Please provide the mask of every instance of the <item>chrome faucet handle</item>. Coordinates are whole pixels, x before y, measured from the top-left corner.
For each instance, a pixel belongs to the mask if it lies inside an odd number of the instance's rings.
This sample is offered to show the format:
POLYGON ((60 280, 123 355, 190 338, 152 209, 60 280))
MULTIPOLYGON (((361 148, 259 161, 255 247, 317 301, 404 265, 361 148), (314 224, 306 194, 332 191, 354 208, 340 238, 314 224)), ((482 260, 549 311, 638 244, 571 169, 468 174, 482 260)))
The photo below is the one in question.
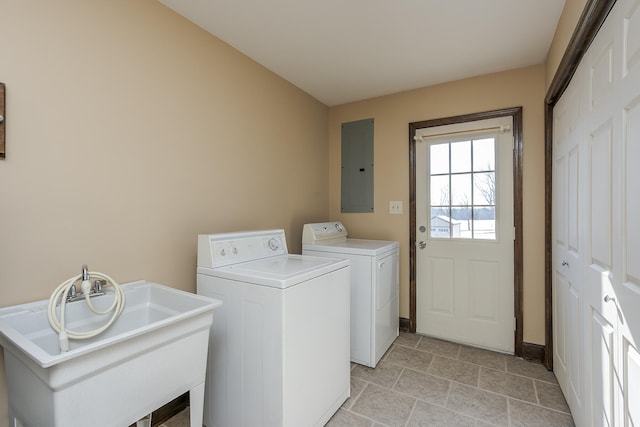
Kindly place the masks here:
POLYGON ((89 280, 90 280, 90 277, 87 265, 86 264, 82 266, 82 281, 89 280))
POLYGON ((92 292, 97 293, 99 293, 103 291, 102 286, 103 288, 103 283, 106 283, 106 281, 102 280, 95 280, 93 286, 92 292))

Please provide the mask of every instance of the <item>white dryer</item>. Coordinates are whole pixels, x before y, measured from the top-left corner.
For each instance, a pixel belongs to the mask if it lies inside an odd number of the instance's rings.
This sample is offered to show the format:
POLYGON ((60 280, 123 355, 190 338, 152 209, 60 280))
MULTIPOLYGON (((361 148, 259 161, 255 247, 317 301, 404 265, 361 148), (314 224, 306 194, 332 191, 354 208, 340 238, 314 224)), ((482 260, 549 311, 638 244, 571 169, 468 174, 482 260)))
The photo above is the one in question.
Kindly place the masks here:
POLYGON ((302 255, 345 258, 351 261, 351 318, 350 323, 351 347, 351 361, 374 368, 399 334, 399 242, 348 238, 347 229, 339 222, 326 222, 324 223, 305 224, 303 228, 302 255))
POLYGON ((224 304, 214 315, 210 338, 206 380, 204 422, 207 427, 250 426, 323 426, 350 395, 349 331, 345 326, 349 322, 350 274, 349 261, 288 254, 284 230, 198 235, 197 294, 220 299, 224 304))

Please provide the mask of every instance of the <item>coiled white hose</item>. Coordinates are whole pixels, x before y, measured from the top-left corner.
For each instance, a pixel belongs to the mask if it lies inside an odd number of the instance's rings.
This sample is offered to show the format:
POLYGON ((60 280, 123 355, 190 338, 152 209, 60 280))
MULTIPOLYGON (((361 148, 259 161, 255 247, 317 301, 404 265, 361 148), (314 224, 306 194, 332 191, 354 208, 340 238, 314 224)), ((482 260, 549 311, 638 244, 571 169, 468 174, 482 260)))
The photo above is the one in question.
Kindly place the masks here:
POLYGON ((95 336, 105 331, 108 327, 112 325, 122 312, 125 304, 125 296, 119 284, 107 275, 97 272, 89 272, 90 277, 106 280, 108 285, 111 285, 114 291, 114 300, 111 306, 105 311, 99 311, 94 308, 90 299, 91 284, 89 280, 83 280, 81 285, 82 291, 85 296, 85 300, 92 312, 98 315, 103 315, 113 312, 112 316, 108 322, 99 328, 90 331, 82 332, 70 330, 65 327, 65 316, 67 297, 72 285, 83 278, 83 274, 69 278, 55 289, 49 300, 48 307, 48 319, 51 326, 59 335, 60 351, 65 352, 69 350, 69 338, 74 339, 87 339, 95 336), (60 300, 60 318, 58 319, 56 308, 58 300, 60 300))

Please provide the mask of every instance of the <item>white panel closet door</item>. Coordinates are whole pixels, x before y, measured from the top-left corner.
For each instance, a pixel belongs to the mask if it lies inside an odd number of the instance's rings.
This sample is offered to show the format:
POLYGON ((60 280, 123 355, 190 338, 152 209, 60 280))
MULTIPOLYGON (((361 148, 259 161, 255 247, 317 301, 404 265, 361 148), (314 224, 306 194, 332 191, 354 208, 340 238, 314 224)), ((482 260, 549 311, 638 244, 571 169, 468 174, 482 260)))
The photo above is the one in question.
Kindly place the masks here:
POLYGON ((613 194, 620 194, 620 203, 615 205, 621 210, 616 215, 614 222, 614 263, 614 272, 615 308, 619 316, 617 349, 620 353, 616 363, 621 371, 621 380, 623 392, 619 404, 621 418, 619 426, 640 426, 640 0, 626 0, 621 2, 619 10, 617 36, 620 41, 619 45, 621 65, 620 77, 615 86, 615 100, 621 127, 619 149, 614 152, 614 165, 619 170, 620 178, 614 185, 619 185, 618 191, 613 194))
POLYGON ((554 215, 553 219, 554 257, 553 295, 554 301, 554 369, 568 402, 577 425, 611 426, 640 426, 640 122, 640 0, 618 0, 582 61, 569 87, 554 109, 554 215))
POLYGON ((582 364, 581 359, 585 351, 582 314, 583 285, 582 274, 582 253, 585 243, 582 237, 583 212, 580 208, 582 200, 579 190, 584 178, 580 174, 583 155, 580 142, 584 139, 579 126, 580 113, 583 109, 584 99, 582 92, 575 89, 579 84, 580 75, 576 74, 572 83, 554 109, 554 128, 553 213, 552 231, 553 243, 553 300, 554 371, 572 411, 576 423, 580 425, 579 413, 582 414, 584 386, 580 371, 582 364))
POLYGON ((585 58, 582 73, 588 77, 585 85, 587 101, 581 124, 585 130, 586 159, 583 166, 587 174, 583 192, 585 200, 584 208, 586 215, 585 236, 588 240, 586 255, 585 276, 585 306, 587 318, 589 346, 585 363, 586 373, 585 378, 591 382, 586 417, 589 424, 602 426, 619 426, 617 404, 621 390, 617 386, 615 376, 618 321, 615 304, 612 299, 615 293, 613 280, 616 275, 615 269, 619 256, 614 239, 618 233, 614 228, 614 219, 620 216, 619 166, 620 128, 618 109, 614 102, 614 83, 619 74, 619 63, 614 59, 617 51, 616 28, 619 24, 615 13, 603 26, 585 58))

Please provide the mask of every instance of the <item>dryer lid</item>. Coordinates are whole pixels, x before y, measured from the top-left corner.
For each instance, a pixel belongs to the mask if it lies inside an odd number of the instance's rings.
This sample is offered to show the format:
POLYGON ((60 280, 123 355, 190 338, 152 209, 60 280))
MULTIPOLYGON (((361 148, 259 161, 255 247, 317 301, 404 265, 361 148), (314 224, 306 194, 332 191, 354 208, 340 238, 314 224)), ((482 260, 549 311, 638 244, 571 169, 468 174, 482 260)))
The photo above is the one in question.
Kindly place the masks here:
POLYGON ((364 239, 356 239, 348 238, 341 241, 323 241, 312 244, 303 244, 303 251, 314 251, 334 253, 338 256, 341 254, 349 254, 373 256, 377 256, 387 252, 399 250, 399 243, 395 241, 372 240, 364 239))

